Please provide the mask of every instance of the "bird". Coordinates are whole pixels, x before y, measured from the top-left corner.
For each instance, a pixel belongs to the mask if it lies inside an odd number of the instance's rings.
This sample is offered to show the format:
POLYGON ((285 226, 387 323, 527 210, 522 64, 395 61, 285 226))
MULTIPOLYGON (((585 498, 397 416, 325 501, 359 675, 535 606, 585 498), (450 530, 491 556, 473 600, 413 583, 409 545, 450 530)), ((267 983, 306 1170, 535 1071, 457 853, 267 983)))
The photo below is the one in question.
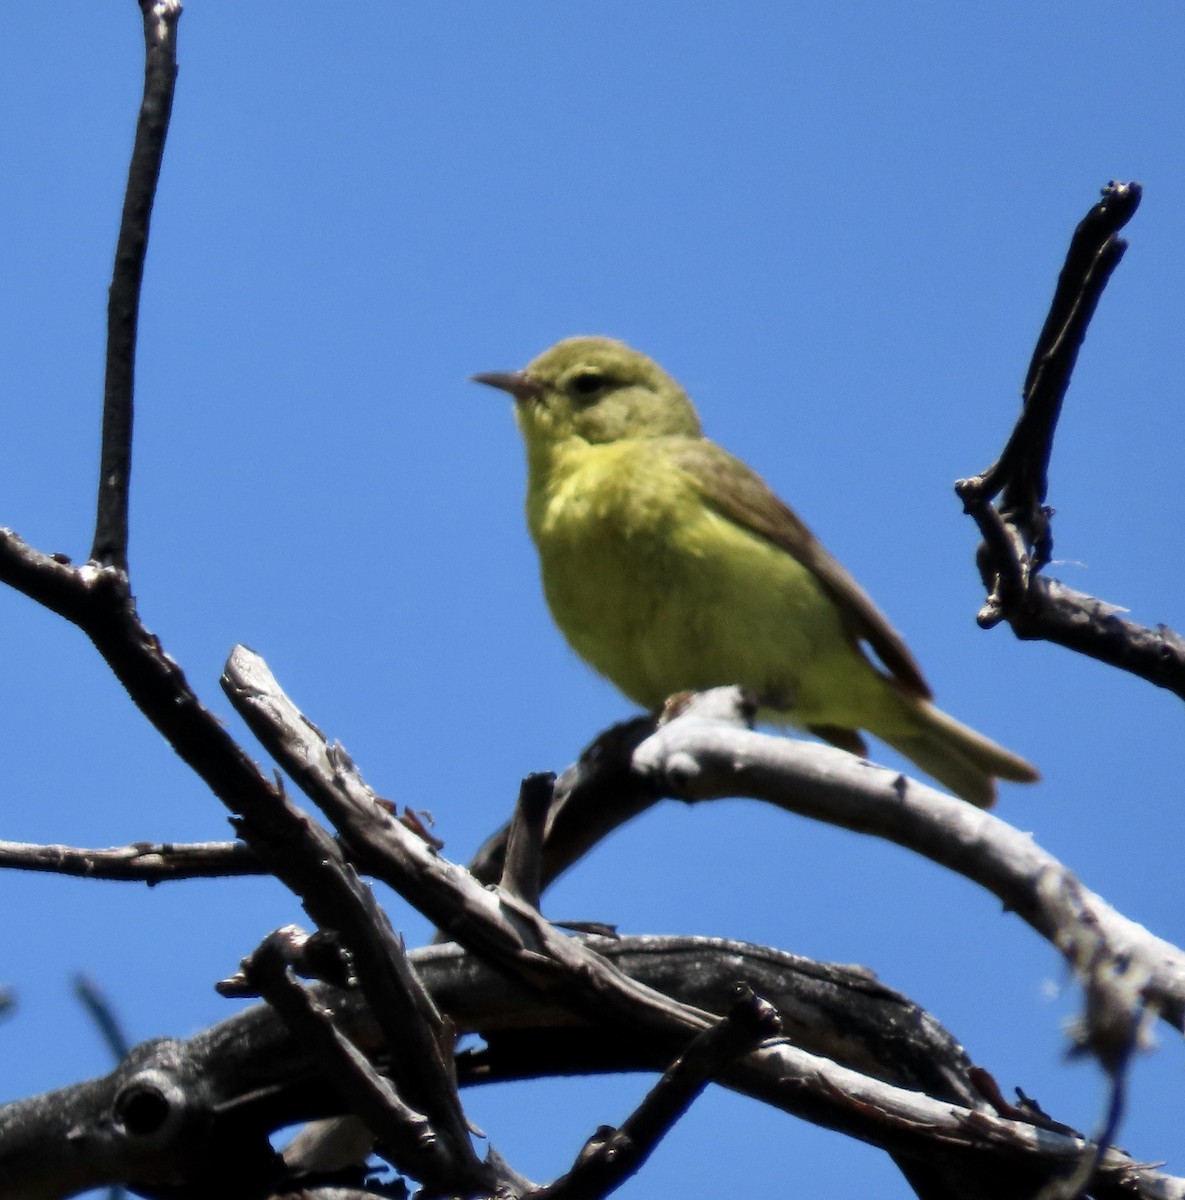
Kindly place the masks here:
POLYGON ((482 373, 472 379, 512 395, 527 459, 526 514, 550 614, 574 651, 633 702, 656 712, 675 694, 737 684, 757 699, 759 719, 807 731, 853 754, 868 755, 863 731, 888 744, 953 793, 980 808, 994 803, 996 779, 1030 783, 1040 776, 1030 763, 937 708, 920 669, 901 637, 858 583, 757 473, 704 435, 697 412, 683 388, 650 357, 609 337, 583 336, 561 340, 520 370, 482 373))

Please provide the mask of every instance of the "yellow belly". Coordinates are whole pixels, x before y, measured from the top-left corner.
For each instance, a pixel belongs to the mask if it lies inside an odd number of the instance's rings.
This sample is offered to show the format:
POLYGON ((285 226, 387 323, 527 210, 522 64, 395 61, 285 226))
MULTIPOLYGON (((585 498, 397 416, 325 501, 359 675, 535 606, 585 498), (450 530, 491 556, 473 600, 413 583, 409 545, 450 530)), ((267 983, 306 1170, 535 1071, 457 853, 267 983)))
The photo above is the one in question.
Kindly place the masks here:
POLYGON ((660 442, 618 442, 602 446, 574 443, 555 451, 545 478, 533 478, 528 497, 528 520, 539 552, 545 594, 555 621, 577 653, 634 701, 653 709, 677 691, 738 683, 755 692, 763 704, 797 725, 831 724, 870 729, 894 720, 897 706, 885 683, 844 629, 837 607, 812 574, 787 552, 715 512, 704 503, 692 479, 662 456, 660 442))

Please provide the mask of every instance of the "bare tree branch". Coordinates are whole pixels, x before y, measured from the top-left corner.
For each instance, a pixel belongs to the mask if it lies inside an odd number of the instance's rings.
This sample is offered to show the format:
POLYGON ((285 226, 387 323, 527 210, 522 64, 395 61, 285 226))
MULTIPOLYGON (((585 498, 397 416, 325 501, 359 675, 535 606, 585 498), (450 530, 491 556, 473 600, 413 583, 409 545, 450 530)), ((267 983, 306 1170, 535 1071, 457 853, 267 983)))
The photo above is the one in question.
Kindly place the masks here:
POLYGON ((346 1103, 350 1112, 361 1117, 372 1130, 379 1148, 391 1161, 437 1190, 447 1190, 464 1183, 441 1157, 438 1135, 426 1114, 413 1110, 335 1024, 331 1008, 322 1005, 291 975, 285 947, 298 932, 288 929, 273 932, 243 964, 244 975, 277 1012, 295 1036, 306 1045, 325 1076, 346 1103))
POLYGON ((109 294, 107 355, 96 523, 90 558, 95 562, 126 573, 128 565, 128 505, 131 465, 135 355, 141 287, 152 211, 170 118, 177 70, 176 35, 181 9, 180 0, 141 0, 146 50, 144 92, 137 124, 109 294))
MULTIPOLYGON (((458 940, 527 985, 559 999, 565 1007, 593 1022, 645 1034, 660 1044, 680 1046, 711 1023, 707 1013, 640 985, 582 942, 564 936, 511 895, 481 888, 467 873, 442 858, 397 822, 366 786, 347 754, 326 744, 323 734, 284 695, 260 658, 238 646, 224 669, 224 686, 244 719, 335 825, 357 862, 400 892, 435 923, 454 932, 458 940)), ((774 1082, 773 1091, 801 1115, 910 1157, 923 1153, 917 1130, 940 1128, 942 1143, 961 1154, 984 1150, 980 1124, 931 1099, 886 1086, 791 1046, 778 1044, 751 1054, 727 1073, 728 1083, 749 1090, 755 1078, 774 1082), (824 1075, 828 1086, 804 1095, 803 1084, 824 1075)), ((987 1143, 1066 1170, 1077 1163, 1087 1143, 1062 1137, 1052 1158, 1044 1157, 1050 1130, 999 1130, 995 1125, 987 1143)), ((680 754, 664 767, 670 777, 707 776, 712 767, 724 779, 721 764, 680 754)), ((1121 1162, 1109 1153, 1100 1165, 1099 1175, 1110 1178, 1121 1162)), ((831 750, 843 762, 875 771, 846 753, 831 750)), ((916 785, 883 771, 904 793, 916 785)), ((932 793, 949 805, 985 815, 938 793, 932 793)), ((735 768, 729 774, 730 784, 745 779, 735 768)), ((680 725, 677 720, 660 732, 666 733, 680 725)))
POLYGON ((1086 1021, 1092 1034, 1128 1044, 1147 1008, 1179 1030, 1185 1029, 1185 953, 1118 913, 1030 837, 988 812, 976 809, 924 784, 831 747, 755 732, 715 718, 705 721, 694 708, 656 731, 633 755, 633 767, 659 791, 689 802, 739 796, 765 800, 789 811, 894 842, 959 873, 990 891, 1062 953, 1083 985, 1088 998, 1086 1021))
POLYGON ((1003 492, 1002 511, 1007 518, 1023 523, 1029 541, 1039 548, 1037 567, 1047 564, 1051 547, 1045 543, 1047 514, 1040 509, 1047 495, 1047 475, 1057 423, 1078 355, 1101 295, 1128 246, 1117 234, 1134 216, 1142 196, 1141 184, 1112 182, 1102 190, 1102 198, 1085 216, 1074 233, 1045 324, 1040 333, 1024 382, 1022 412, 999 460, 964 486, 989 499, 1003 492))
MULTIPOLYGON (((105 1078, 10 1105, 0 1111, 0 1193, 8 1200, 62 1195, 67 1180, 77 1189, 125 1178, 143 1186, 184 1164, 190 1186, 224 1187, 230 1160, 240 1185, 276 1169, 266 1150, 266 1130, 344 1110, 342 1101, 317 1071, 307 1046, 293 1037, 267 1006, 255 1006, 188 1040, 148 1042, 105 1078), (156 1114, 152 1129, 111 1121, 110 1113, 138 1108, 156 1114)), ((959 1068, 927 1095, 879 1081, 783 1042, 776 1042, 724 1070, 723 1083, 785 1111, 841 1129, 902 1156, 945 1163, 967 1199, 1034 1194, 1043 1180, 1071 1172, 1089 1146, 1074 1134, 995 1116, 959 1068)), ((587 1042, 599 1025, 580 1022, 552 994, 539 994, 449 944, 414 952, 414 967, 459 1029, 480 1033, 494 1049, 503 1036, 530 1045, 541 1039, 549 1051, 531 1064, 530 1075, 631 1069, 654 1070, 666 1048, 644 1024, 631 1039, 612 1028, 614 1057, 598 1054, 587 1042)), ((826 991, 846 980, 854 996, 867 990, 869 1030, 892 1030, 895 1018, 874 1006, 892 1002, 893 994, 860 971, 817 964, 801 973, 794 957, 773 950, 702 938, 644 938, 589 942, 631 974, 694 1005, 727 1012, 737 979, 745 981, 798 1024, 804 1012, 796 997, 818 991, 820 1023, 837 1022, 833 1035, 838 1045, 849 1032, 826 991)), ((1185 1197, 1185 1183, 1110 1149, 1092 1179, 1090 1194, 1102 1198, 1185 1197)), ((368 1055, 381 1051, 383 1040, 357 992, 316 987, 317 1003, 331 1008, 336 1026, 368 1055)), ((462 1083, 522 1077, 524 1073, 495 1055, 457 1061, 462 1083)), ((918 1045, 915 1061, 956 1062, 936 1043, 918 1045)))
POLYGON ((532 1193, 532 1200, 601 1200, 639 1170, 682 1115, 728 1064, 781 1033, 781 1023, 775 1008, 755 995, 746 985, 739 985, 737 1000, 727 1015, 697 1037, 665 1072, 634 1113, 617 1129, 603 1127, 587 1144, 571 1170, 555 1182, 532 1193))
POLYGON ((1134 215, 1143 192, 1139 183, 1110 183, 1075 231, 1046 321, 1038 339, 1024 385, 1022 412, 999 460, 979 475, 956 482, 956 491, 984 538, 978 565, 989 595, 976 620, 986 629, 1005 619, 1018 638, 1048 640, 1126 671, 1185 698, 1185 639, 1163 625, 1151 630, 1119 617, 1120 608, 1038 575, 1052 559, 1052 509, 1045 506, 1049 468, 1057 422, 1082 342, 1103 291, 1127 247, 1117 234, 1134 215), (999 509, 991 502, 1002 493, 999 509))
POLYGON ((93 1020, 113 1058, 117 1061, 123 1058, 130 1052, 131 1045, 107 997, 93 980, 82 974, 76 974, 73 984, 75 994, 93 1020))
POLYGON ((524 778, 508 834, 505 858, 500 883, 502 890, 532 907, 539 907, 541 891, 541 857, 545 825, 554 794, 555 776, 549 773, 537 773, 524 778))
POLYGON ((150 884, 184 879, 240 876, 256 876, 267 873, 253 852, 244 842, 178 843, 158 843, 140 842, 120 847, 92 849, 53 844, 18 843, 0 840, 0 869, 15 869, 107 880, 142 882, 150 884))
MULTIPOLYGON (((543 853, 546 879, 569 866, 576 846, 582 854, 600 838, 665 797, 695 802, 743 796, 764 801, 798 814, 897 843, 960 874, 993 893, 1061 952, 1085 987, 1087 1009, 1080 1037, 1110 1070, 1110 1053, 1124 1054, 1148 1010, 1180 1030, 1185 1027, 1185 953, 1118 913, 1026 834, 931 787, 828 746, 748 730, 743 699, 732 689, 717 689, 695 698, 677 718, 662 726, 632 726, 624 739, 616 728, 601 736, 559 780, 543 853), (639 728, 654 730, 635 746, 639 728), (563 827, 556 847, 551 832, 563 827)), ((488 842, 478 856, 484 871, 499 858, 503 833, 488 842)))

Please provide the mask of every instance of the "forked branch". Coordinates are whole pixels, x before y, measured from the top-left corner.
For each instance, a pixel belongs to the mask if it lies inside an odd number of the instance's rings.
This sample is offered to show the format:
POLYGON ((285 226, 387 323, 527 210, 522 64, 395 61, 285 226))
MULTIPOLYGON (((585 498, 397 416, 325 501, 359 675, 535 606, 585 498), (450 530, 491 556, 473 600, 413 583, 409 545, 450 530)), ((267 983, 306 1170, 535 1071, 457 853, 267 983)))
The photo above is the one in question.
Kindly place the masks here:
POLYGON ((1052 559, 1052 509, 1046 506, 1049 467, 1057 423, 1081 346, 1103 290, 1128 246, 1117 234, 1136 212, 1143 191, 1138 183, 1110 183, 1076 229, 1025 379, 1021 414, 999 460, 978 475, 956 482, 956 491, 983 536, 977 563, 989 595, 976 620, 986 629, 1006 620, 1019 639, 1050 641, 1129 672, 1185 698, 1185 639, 1163 625, 1147 628, 1118 616, 1120 607, 1075 591, 1040 574, 1052 559))

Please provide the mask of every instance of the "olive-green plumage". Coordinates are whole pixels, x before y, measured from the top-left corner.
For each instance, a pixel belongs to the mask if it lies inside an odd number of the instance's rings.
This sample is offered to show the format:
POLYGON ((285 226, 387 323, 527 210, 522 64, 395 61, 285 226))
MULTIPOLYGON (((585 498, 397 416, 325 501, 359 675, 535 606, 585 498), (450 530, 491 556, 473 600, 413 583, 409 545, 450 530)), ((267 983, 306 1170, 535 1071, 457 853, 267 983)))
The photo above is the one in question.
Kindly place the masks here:
POLYGON ((619 342, 597 336, 560 341, 522 371, 474 377, 513 394, 528 457, 527 518, 539 554, 545 594, 555 621, 575 651, 630 698, 654 710, 676 692, 737 683, 751 690, 770 718, 805 728, 844 748, 864 753, 860 729, 876 734, 967 801, 987 807, 994 798, 994 777, 1026 782, 1038 778, 1033 766, 932 706, 928 687, 903 641, 856 582, 753 471, 703 436, 696 410, 682 389, 655 362, 619 342), (872 649, 884 669, 871 662, 863 647, 872 649))

